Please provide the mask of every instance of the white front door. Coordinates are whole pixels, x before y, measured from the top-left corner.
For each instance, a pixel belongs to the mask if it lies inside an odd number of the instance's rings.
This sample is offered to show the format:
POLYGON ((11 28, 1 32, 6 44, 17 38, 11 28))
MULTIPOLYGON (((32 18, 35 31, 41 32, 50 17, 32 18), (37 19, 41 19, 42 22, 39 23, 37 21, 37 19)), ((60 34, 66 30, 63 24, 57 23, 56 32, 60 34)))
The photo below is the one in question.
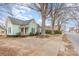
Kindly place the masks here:
POLYGON ((25 35, 27 33, 27 29, 28 28, 24 27, 22 28, 21 29, 21 35, 25 35))

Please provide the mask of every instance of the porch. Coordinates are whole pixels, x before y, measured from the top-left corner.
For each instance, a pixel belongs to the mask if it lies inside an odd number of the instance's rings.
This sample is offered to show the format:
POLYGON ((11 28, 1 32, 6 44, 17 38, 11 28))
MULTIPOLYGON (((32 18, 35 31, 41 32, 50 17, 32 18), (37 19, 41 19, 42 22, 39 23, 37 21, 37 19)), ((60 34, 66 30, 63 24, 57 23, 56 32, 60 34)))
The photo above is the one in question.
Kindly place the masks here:
POLYGON ((23 35, 27 35, 27 31, 28 27, 26 26, 22 26, 20 27, 21 31, 20 34, 23 35))

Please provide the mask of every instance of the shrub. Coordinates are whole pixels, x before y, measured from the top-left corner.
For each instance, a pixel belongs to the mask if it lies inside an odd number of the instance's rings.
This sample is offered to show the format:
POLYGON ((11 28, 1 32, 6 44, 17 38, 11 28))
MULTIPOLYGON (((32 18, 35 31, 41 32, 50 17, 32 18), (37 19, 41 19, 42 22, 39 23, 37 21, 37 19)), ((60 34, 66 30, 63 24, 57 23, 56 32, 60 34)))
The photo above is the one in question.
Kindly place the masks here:
POLYGON ((31 32, 29 35, 30 36, 35 36, 40 35, 42 34, 38 32, 34 33, 31 32))
POLYGON ((52 34, 52 31, 50 30, 45 30, 45 33, 48 34, 52 34))
POLYGON ((41 34, 38 32, 35 33, 36 36, 41 34))
POLYGON ((29 36, 34 36, 35 34, 31 32, 30 32, 29 36))
POLYGON ((62 31, 58 30, 54 30, 54 34, 62 34, 62 31))

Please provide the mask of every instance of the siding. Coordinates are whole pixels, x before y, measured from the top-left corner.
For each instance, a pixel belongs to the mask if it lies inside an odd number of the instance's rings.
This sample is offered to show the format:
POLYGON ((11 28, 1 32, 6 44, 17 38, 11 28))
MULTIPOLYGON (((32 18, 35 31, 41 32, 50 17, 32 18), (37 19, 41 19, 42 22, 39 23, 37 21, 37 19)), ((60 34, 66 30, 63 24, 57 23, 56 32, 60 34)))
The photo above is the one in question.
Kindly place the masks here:
POLYGON ((18 32, 19 34, 20 30, 20 26, 18 25, 13 25, 13 29, 12 27, 13 31, 12 35, 17 35, 18 32))
POLYGON ((36 29, 35 30, 36 33, 37 31, 38 25, 33 21, 29 23, 29 28, 28 26, 27 34, 30 34, 32 28, 36 29))
POLYGON ((8 18, 7 22, 7 26, 6 24, 7 28, 7 35, 12 35, 13 33, 13 26, 9 20, 8 18), (10 34, 8 30, 9 26, 11 28, 11 32, 10 34))
POLYGON ((16 25, 12 24, 10 20, 9 19, 8 17, 7 20, 6 25, 7 23, 6 27, 7 25, 7 35, 16 35, 19 31, 20 33, 19 25, 16 25), (9 26, 11 29, 11 34, 8 30, 9 26))

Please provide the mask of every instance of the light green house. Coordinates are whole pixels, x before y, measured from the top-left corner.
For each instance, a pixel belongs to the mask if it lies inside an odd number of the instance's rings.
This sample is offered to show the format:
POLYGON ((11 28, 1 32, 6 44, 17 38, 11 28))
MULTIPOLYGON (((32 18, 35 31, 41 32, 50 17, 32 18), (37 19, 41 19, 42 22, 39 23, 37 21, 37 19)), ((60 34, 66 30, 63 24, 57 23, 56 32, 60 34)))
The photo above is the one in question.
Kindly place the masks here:
POLYGON ((14 18, 9 16, 8 18, 7 16, 6 25, 6 31, 7 35, 19 35, 17 34, 24 35, 29 35, 31 33, 35 33, 40 32, 38 30, 40 29, 38 28, 39 26, 35 21, 34 19, 29 20, 25 20, 25 21, 14 18))

